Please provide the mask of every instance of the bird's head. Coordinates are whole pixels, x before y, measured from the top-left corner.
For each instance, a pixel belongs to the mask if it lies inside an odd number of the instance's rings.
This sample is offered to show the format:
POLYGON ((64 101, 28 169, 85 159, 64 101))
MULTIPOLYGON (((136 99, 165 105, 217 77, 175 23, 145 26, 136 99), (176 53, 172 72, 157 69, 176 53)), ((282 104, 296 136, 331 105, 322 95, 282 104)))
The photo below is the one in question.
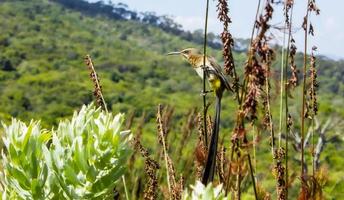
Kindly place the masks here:
POLYGON ((190 56, 194 55, 198 55, 200 54, 198 50, 194 48, 186 48, 186 49, 179 51, 175 52, 171 52, 166 55, 182 55, 184 58, 189 59, 190 57, 190 56))

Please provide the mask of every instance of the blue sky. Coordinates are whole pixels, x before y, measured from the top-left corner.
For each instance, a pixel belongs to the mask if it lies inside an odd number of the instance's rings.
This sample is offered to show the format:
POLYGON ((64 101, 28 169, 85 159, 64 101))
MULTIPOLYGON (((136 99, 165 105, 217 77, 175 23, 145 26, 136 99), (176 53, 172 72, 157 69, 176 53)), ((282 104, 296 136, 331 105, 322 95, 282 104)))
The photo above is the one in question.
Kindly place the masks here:
MULTIPOLYGON (((344 0, 316 0, 321 12, 320 16, 312 16, 311 20, 315 30, 315 37, 310 39, 310 48, 314 45, 318 47, 318 53, 326 55, 335 58, 344 58, 344 0)), ((203 29, 204 25, 205 6, 206 0, 113 0, 114 3, 122 2, 128 5, 132 9, 138 11, 153 11, 160 15, 170 15, 174 20, 183 25, 183 29, 190 30, 203 29)), ((230 12, 230 16, 233 22, 230 27, 231 32, 234 37, 248 38, 250 35, 256 7, 258 0, 229 0, 230 12)), ((217 0, 210 0, 209 26, 209 30, 217 34, 221 33, 222 25, 217 21, 216 6, 217 0)), ((305 10, 306 0, 295 0, 294 19, 295 26, 300 27, 302 23, 305 10)), ((275 20, 271 23, 278 25, 282 20, 281 14, 284 7, 280 6, 275 8, 275 20)), ((303 30, 300 30, 295 33, 295 37, 298 48, 301 52, 303 41, 303 30)), ((283 40, 283 36, 278 30, 273 30, 274 41, 281 44, 283 40)))

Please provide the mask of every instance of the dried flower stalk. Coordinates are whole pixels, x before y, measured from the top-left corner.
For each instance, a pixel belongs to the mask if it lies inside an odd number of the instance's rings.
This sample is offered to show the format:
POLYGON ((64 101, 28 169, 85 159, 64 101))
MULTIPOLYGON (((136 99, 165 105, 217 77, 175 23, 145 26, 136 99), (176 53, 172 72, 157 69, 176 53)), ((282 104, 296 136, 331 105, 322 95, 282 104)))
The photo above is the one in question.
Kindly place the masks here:
MULTIPOLYGON (((183 189, 183 185, 180 184, 181 183, 183 184, 183 180, 179 180, 182 182, 178 183, 177 183, 175 175, 175 170, 172 159, 169 156, 167 152, 168 148, 166 143, 169 123, 171 120, 174 108, 168 107, 167 109, 163 110, 161 105, 159 105, 158 108, 156 120, 157 121, 158 139, 158 140, 161 145, 163 149, 164 156, 166 168, 167 180, 169 193, 168 195, 170 199, 178 200, 182 198, 181 197, 183 189)), ((182 176, 181 179, 183 179, 182 176)))
POLYGON ((297 69, 296 62, 295 64, 295 59, 297 48, 295 44, 295 41, 292 37, 291 42, 289 55, 290 61, 290 63, 289 63, 291 71, 291 76, 289 80, 288 81, 288 88, 290 89, 294 89, 298 84, 298 75, 299 71, 297 69))
POLYGON ((167 157, 168 163, 168 170, 170 175, 171 191, 171 198, 174 200, 180 200, 182 196, 183 186, 183 177, 180 178, 181 184, 180 183, 176 181, 175 169, 173 163, 173 162, 169 156, 167 157))
POLYGON ((234 40, 233 40, 232 36, 228 30, 228 27, 231 22, 231 20, 228 15, 229 10, 227 0, 218 0, 217 8, 218 14, 218 18, 223 24, 223 31, 221 34, 221 38, 223 45, 224 68, 224 69, 226 73, 234 78, 234 82, 238 82, 236 75, 234 61, 232 53, 232 48, 234 44, 234 40))
POLYGON ((318 111, 317 94, 317 90, 319 86, 317 80, 316 60, 316 58, 314 55, 314 51, 316 50, 316 47, 313 47, 313 48, 310 59, 310 76, 311 82, 309 92, 310 101, 309 106, 310 106, 309 109, 312 112, 311 117, 313 119, 315 115, 316 116, 318 111))
POLYGON ((157 121, 158 139, 159 143, 162 145, 163 149, 164 156, 166 169, 167 179, 168 188, 169 192, 169 196, 171 197, 172 191, 172 189, 170 181, 170 176, 171 176, 169 171, 168 158, 167 150, 165 138, 166 134, 163 120, 162 113, 162 106, 160 105, 159 104, 158 108, 156 120, 157 121))
POLYGON ((268 63, 271 55, 272 51, 267 44, 267 39, 265 35, 268 30, 270 26, 268 23, 272 17, 273 9, 269 1, 267 1, 265 8, 265 12, 264 16, 260 16, 258 22, 257 20, 256 26, 259 30, 257 37, 253 40, 249 55, 249 59, 246 65, 245 70, 245 75, 247 78, 247 94, 244 99, 243 109, 245 117, 252 121, 257 120, 257 113, 258 99, 261 95, 262 89, 265 83, 266 76, 266 71, 260 63, 268 63), (258 60, 256 54, 260 55, 260 62, 258 60))
POLYGON ((274 169, 275 173, 276 173, 277 185, 277 199, 280 200, 286 200, 286 191, 285 172, 285 167, 283 166, 283 162, 285 158, 285 150, 281 147, 277 149, 275 155, 276 165, 274 169))
POLYGON ((146 148, 144 148, 139 139, 135 138, 134 137, 133 144, 135 151, 140 153, 145 160, 145 172, 148 178, 147 184, 145 189, 144 192, 144 199, 147 200, 153 200, 157 199, 158 182, 157 175, 157 171, 160 167, 158 163, 154 160, 150 158, 149 154, 146 148))
POLYGON ((97 105, 101 107, 107 112, 108 112, 107 106, 102 93, 102 86, 101 86, 99 78, 95 70, 94 65, 92 61, 90 56, 88 55, 86 55, 84 60, 87 66, 90 71, 90 77, 92 81, 94 84, 94 91, 93 93, 96 99, 96 101, 97 105))
MULTIPOLYGON (((314 0, 308 0, 307 7, 306 15, 305 15, 302 27, 303 27, 304 31, 304 39, 305 37, 304 46, 304 50, 303 71, 303 79, 302 98, 302 102, 301 123, 301 174, 301 179, 305 178, 304 163, 304 147, 305 125, 305 119, 309 114, 309 106, 306 105, 310 103, 306 101, 306 90, 307 68, 307 54, 308 40, 308 36, 309 34, 313 35, 314 33, 313 27, 309 21, 308 20, 310 14, 314 12, 316 15, 320 14, 320 10, 319 9, 316 5, 314 0)), ((307 187, 303 185, 306 181, 302 180, 302 188, 301 193, 305 191, 307 187)))
POLYGON ((225 175, 224 170, 226 161, 225 156, 226 151, 224 146, 222 145, 220 148, 220 152, 218 152, 217 157, 216 156, 217 160, 216 165, 219 177, 220 183, 225 183, 225 175))
POLYGON ((202 121, 203 121, 202 116, 200 113, 198 113, 197 118, 198 139, 198 143, 197 143, 195 151, 195 155, 196 177, 199 181, 200 180, 202 179, 203 168, 204 169, 206 161, 207 153, 207 148, 205 145, 203 124, 202 121))

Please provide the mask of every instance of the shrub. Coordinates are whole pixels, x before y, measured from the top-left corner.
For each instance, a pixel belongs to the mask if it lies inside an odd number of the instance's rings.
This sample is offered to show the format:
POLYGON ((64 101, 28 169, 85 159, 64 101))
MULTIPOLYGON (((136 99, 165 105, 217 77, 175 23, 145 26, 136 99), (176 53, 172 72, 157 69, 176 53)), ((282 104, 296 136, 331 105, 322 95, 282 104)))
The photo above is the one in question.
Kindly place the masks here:
POLYGON ((56 130, 49 131, 40 129, 38 122, 31 122, 28 127, 24 123, 14 119, 9 127, 4 124, 4 135, 3 140, 5 147, 3 153, 4 165, 1 181, 3 188, 3 199, 9 198, 22 199, 93 199, 97 198, 102 199, 112 199, 114 186, 124 173, 125 169, 125 162, 130 154, 128 144, 130 137, 129 131, 120 131, 121 125, 123 121, 123 115, 119 114, 115 116, 95 108, 92 106, 84 106, 80 111, 75 113, 72 119, 60 122, 56 130), (50 145, 46 145, 51 141, 50 145))
POLYGON ((41 130, 38 122, 31 122, 28 126, 22 122, 15 119, 12 119, 12 124, 8 126, 4 125, 4 135, 2 139, 4 144, 4 151, 2 152, 3 164, 3 170, 1 174, 1 183, 4 188, 3 195, 3 199, 9 198, 10 199, 46 199, 51 191, 48 183, 48 167, 45 161, 44 156, 43 149, 46 149, 46 145, 51 136, 49 132, 45 130, 41 130))

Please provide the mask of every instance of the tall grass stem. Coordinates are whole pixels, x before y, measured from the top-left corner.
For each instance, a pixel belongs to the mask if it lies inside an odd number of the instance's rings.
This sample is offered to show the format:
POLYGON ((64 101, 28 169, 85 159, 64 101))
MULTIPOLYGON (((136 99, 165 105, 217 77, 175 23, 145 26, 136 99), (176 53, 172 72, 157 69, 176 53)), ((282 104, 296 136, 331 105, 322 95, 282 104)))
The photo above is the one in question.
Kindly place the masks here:
MULTIPOLYGON (((283 40, 281 60, 280 73, 280 102, 279 119, 279 125, 278 142, 278 146, 280 149, 281 145, 282 132, 283 110, 283 104, 284 86, 285 82, 284 77, 284 71, 286 67, 284 62, 285 52, 285 47, 286 35, 285 31, 283 31, 283 40)), ((283 30, 287 29, 286 28, 286 22, 285 22, 283 30)))
POLYGON ((204 37, 203 56, 203 113, 204 135, 206 145, 208 148, 208 144, 207 125, 207 111, 206 94, 205 96, 206 88, 206 63, 207 45, 207 36, 208 22, 209 4, 209 0, 207 0, 206 3, 206 12, 204 30, 204 37))
POLYGON ((309 7, 310 0, 308 0, 307 7, 306 5, 307 10, 306 15, 304 19, 305 20, 304 35, 304 49, 303 68, 303 77, 302 96, 302 103, 301 122, 301 178, 304 178, 304 145, 305 125, 305 121, 306 93, 306 87, 307 67, 307 54, 308 34, 308 22, 309 10, 308 5, 309 7))
POLYGON ((129 200, 130 199, 129 196, 126 184, 126 180, 124 174, 122 177, 122 180, 125 192, 126 198, 126 200, 129 200))
POLYGON ((170 181, 170 177, 169 170, 167 150, 165 141, 165 137, 164 128, 162 120, 161 105, 159 105, 158 108, 157 118, 158 122, 158 126, 161 126, 158 129, 160 135, 161 141, 163 148, 164 157, 166 169, 167 179, 168 188, 169 192, 169 199, 171 199, 172 194, 172 190, 170 181))
MULTIPOLYGON (((287 51, 286 56, 284 77, 285 83, 284 82, 285 90, 285 94, 284 98, 285 102, 285 179, 286 187, 285 192, 286 192, 285 196, 287 200, 288 198, 288 184, 289 180, 288 163, 288 151, 289 133, 290 131, 288 127, 288 118, 289 114, 288 99, 289 94, 288 87, 288 68, 287 66, 289 62, 290 45, 292 36, 292 28, 293 12, 294 4, 292 4, 290 8, 290 15, 288 27, 288 38, 287 51)), ((288 14, 287 12, 286 15, 288 14)))

